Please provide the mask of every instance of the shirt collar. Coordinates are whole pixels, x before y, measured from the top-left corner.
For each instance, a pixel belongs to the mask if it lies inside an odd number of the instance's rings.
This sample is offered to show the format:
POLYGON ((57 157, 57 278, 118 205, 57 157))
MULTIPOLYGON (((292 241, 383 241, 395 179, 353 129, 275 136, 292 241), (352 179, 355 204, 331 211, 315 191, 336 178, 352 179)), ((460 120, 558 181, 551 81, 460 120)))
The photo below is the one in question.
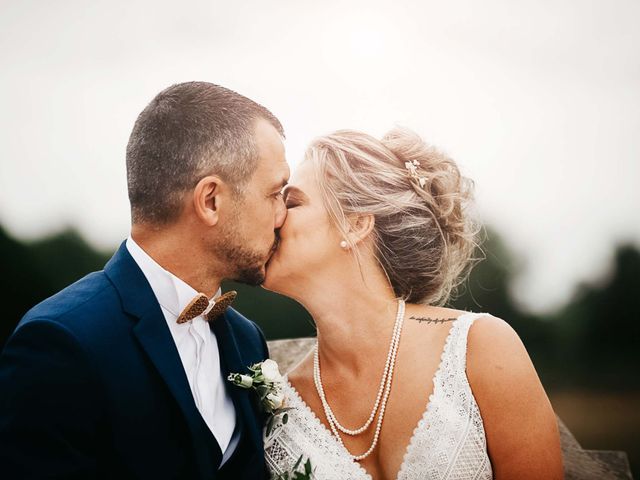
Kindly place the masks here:
MULTIPOLYGON (((140 268, 147 279, 160 305, 165 309, 171 313, 177 318, 182 311, 193 299, 199 293, 188 284, 162 267, 150 256, 129 236, 126 242, 126 246, 129 252, 140 268)), ((221 294, 220 287, 212 298, 218 298, 221 294)))

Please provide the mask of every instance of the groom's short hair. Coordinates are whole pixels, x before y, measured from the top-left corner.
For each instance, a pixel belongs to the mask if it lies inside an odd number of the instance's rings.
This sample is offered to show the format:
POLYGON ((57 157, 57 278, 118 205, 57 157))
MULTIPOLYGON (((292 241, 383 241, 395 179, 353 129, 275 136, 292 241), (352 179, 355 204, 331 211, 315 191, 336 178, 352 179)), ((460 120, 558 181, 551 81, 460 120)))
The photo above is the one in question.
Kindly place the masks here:
POLYGON ((283 127, 277 118, 265 107, 229 89, 206 82, 188 82, 171 86, 158 94, 139 115, 133 128, 126 150, 127 180, 133 222, 165 224, 175 220, 180 213, 184 194, 195 186, 202 177, 214 173, 231 185, 236 193, 241 197, 243 188, 253 175, 257 165, 258 151, 254 139, 255 120, 265 119, 284 137, 283 127))

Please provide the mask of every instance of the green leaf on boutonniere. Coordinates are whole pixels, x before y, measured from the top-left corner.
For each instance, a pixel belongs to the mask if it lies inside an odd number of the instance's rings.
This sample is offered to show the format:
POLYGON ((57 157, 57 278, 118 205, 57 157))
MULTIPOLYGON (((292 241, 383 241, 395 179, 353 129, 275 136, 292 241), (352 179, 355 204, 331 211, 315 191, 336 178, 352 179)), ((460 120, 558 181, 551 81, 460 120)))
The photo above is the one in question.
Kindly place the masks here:
POLYGON ((277 363, 272 360, 268 359, 262 362, 251 365, 247 369, 250 373, 243 374, 237 373, 230 373, 227 379, 237 386, 246 389, 251 389, 255 391, 259 400, 260 406, 262 411, 267 414, 266 425, 266 435, 269 436, 277 426, 275 420, 278 415, 284 414, 282 421, 282 426, 288 422, 288 415, 285 413, 292 408, 284 407, 286 399, 283 393, 283 389, 285 382, 279 371, 277 363))
POLYGON ((256 387, 256 390, 259 396, 261 401, 263 401, 270 392, 272 390, 269 386, 265 385, 260 385, 256 387))
POLYGON ((267 438, 271 433, 273 429, 273 425, 275 420, 275 416, 274 415, 270 415, 267 420, 266 425, 266 434, 267 438))
POLYGON ((313 477, 313 470, 311 462, 308 458, 305 462, 303 466, 303 471, 299 470, 304 459, 302 454, 297 460, 292 469, 279 475, 272 477, 272 480, 311 480, 313 477))

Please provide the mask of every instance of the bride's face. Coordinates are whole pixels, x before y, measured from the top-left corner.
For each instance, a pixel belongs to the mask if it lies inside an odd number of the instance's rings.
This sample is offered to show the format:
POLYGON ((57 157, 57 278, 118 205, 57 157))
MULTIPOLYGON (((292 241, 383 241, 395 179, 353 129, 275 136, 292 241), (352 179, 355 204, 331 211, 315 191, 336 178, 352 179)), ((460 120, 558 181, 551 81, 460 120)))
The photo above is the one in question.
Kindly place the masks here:
POLYGON ((280 230, 278 248, 266 265, 266 277, 263 285, 266 289, 295 296, 307 283, 305 279, 322 277, 320 273, 336 264, 342 252, 340 246, 341 236, 333 224, 323 204, 322 197, 314 178, 313 166, 308 162, 304 162, 297 168, 284 192, 284 198, 287 211, 286 220, 280 230))

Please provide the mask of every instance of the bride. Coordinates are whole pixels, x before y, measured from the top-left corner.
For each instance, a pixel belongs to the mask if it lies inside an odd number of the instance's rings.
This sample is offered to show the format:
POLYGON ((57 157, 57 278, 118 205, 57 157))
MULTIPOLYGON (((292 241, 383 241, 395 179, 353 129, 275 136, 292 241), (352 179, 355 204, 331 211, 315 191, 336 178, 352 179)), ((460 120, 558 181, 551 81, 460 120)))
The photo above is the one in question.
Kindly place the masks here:
POLYGON ((300 456, 310 459, 317 479, 554 479, 563 477, 560 444, 555 415, 528 355, 516 332, 504 321, 485 313, 478 314, 441 307, 470 266, 477 228, 467 212, 471 198, 471 181, 461 175, 455 163, 408 130, 393 130, 380 140, 356 131, 339 131, 313 141, 284 194, 289 216, 280 231, 280 246, 267 266, 265 287, 299 301, 311 314, 317 326, 317 345, 288 376, 284 391, 290 409, 287 423, 278 425, 265 439, 265 455, 273 475, 290 470, 300 456))

